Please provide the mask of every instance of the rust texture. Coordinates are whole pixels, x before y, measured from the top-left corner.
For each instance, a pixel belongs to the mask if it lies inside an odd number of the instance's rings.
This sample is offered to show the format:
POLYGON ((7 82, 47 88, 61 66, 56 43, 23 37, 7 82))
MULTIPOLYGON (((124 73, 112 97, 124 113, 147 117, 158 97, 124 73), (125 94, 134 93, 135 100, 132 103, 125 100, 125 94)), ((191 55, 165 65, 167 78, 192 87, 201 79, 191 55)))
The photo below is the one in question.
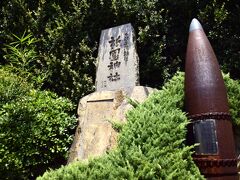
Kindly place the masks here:
POLYGON ((230 114, 228 105, 227 94, 223 79, 217 59, 200 23, 195 19, 193 19, 190 26, 185 65, 185 107, 191 122, 188 129, 189 133, 188 139, 192 144, 196 143, 200 143, 200 147, 193 156, 195 162, 204 176, 209 179, 222 179, 226 180, 231 179, 238 179, 237 172, 237 162, 230 114))

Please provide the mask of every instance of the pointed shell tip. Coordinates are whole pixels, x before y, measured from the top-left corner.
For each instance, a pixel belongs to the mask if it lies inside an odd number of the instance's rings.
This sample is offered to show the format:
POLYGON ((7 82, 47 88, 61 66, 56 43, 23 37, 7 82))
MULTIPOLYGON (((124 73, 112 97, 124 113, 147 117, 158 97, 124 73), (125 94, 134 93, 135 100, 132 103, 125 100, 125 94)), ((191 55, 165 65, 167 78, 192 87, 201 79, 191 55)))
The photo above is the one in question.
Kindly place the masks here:
POLYGON ((189 30, 189 32, 191 32, 198 29, 203 29, 199 21, 195 18, 193 18, 190 25, 189 30))

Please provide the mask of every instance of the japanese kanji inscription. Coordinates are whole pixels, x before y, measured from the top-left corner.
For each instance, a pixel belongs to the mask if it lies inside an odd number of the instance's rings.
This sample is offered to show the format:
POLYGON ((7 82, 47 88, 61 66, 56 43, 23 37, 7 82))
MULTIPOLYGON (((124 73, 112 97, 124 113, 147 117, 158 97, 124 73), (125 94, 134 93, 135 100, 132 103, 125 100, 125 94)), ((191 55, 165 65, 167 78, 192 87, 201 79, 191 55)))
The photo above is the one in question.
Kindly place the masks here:
POLYGON ((132 25, 130 24, 123 25, 104 30, 101 33, 98 55, 98 64, 96 78, 96 91, 109 90, 114 90, 135 87, 133 86, 139 85, 139 77, 138 56, 136 51, 135 42, 135 36, 132 25))

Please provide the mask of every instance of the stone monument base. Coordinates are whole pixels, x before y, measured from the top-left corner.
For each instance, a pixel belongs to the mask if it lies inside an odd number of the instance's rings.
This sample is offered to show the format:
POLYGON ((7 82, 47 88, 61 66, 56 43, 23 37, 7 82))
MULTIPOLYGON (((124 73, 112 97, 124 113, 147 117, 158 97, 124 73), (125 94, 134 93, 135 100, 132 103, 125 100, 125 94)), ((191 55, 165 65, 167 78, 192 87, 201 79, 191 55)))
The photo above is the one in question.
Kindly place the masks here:
POLYGON ((148 87, 140 86, 136 86, 132 88, 112 91, 103 91, 95 92, 84 97, 80 100, 78 108, 78 119, 79 123, 76 131, 73 143, 71 147, 69 156, 68 163, 70 163, 76 160, 86 160, 90 157, 100 156, 109 150, 116 146, 117 141, 117 133, 112 126, 112 122, 125 122, 126 120, 125 115, 128 110, 132 108, 132 107, 128 102, 127 98, 130 98, 139 102, 143 102, 154 89, 148 87))

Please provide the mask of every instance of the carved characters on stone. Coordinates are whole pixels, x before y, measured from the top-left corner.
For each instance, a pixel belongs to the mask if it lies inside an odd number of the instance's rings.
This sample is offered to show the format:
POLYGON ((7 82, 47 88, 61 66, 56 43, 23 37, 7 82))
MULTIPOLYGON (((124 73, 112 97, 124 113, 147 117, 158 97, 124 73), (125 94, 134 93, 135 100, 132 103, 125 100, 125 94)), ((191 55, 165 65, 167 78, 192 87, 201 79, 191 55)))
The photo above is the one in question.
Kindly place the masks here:
POLYGON ((100 41, 98 57, 98 64, 96 78, 96 87, 97 91, 108 90, 114 90, 127 88, 132 87, 139 85, 138 70, 139 72, 138 65, 138 57, 136 52, 135 43, 135 37, 133 29, 130 23, 120 26, 108 29, 102 31, 100 41))

